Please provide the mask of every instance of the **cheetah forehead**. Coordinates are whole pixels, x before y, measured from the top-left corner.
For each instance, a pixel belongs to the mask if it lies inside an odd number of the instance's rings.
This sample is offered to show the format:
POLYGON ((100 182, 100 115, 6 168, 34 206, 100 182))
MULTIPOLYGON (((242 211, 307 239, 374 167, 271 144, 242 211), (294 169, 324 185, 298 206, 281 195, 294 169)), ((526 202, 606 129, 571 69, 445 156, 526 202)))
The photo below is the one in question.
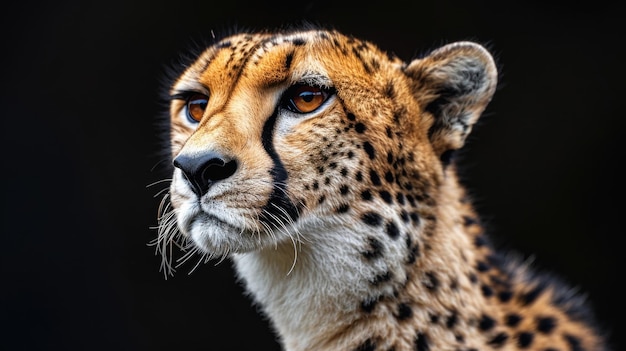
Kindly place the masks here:
POLYGON ((272 33, 268 32, 249 34, 237 34, 224 38, 203 51, 178 79, 172 87, 171 94, 187 90, 205 92, 211 80, 221 83, 237 79, 246 74, 254 76, 266 86, 271 86, 276 84, 297 82, 324 87, 329 87, 335 85, 329 75, 348 76, 370 75, 383 65, 398 68, 404 64, 400 59, 381 50, 371 43, 332 30, 307 30, 285 33, 272 33))

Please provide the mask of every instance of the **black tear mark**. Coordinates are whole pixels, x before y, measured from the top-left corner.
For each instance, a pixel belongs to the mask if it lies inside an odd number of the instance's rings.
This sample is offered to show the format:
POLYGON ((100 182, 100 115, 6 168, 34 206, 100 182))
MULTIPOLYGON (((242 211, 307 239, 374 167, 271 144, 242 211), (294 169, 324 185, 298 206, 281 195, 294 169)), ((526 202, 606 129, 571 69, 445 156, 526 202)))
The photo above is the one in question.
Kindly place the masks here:
POLYGON ((272 160, 273 166, 270 172, 273 179, 273 189, 268 201, 264 207, 259 217, 260 221, 270 224, 276 228, 281 227, 284 222, 295 221, 299 216, 298 210, 291 200, 287 196, 287 190, 286 185, 288 182, 288 175, 280 158, 274 148, 273 139, 274 129, 277 117, 277 111, 275 111, 267 120, 263 127, 262 134, 262 144, 265 150, 272 160))

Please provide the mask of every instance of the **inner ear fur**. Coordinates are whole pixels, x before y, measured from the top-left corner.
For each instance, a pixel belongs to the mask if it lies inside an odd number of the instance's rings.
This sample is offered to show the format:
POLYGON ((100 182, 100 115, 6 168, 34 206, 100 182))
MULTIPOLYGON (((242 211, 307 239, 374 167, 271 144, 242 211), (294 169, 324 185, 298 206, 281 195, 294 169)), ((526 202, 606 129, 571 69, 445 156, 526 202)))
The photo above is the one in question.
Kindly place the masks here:
POLYGON ((432 114, 434 121, 429 130, 429 137, 435 151, 442 159, 447 157, 452 151, 462 147, 473 126, 480 116, 493 96, 497 82, 497 69, 491 54, 481 45, 471 42, 456 42, 442 47, 434 51, 424 58, 412 61, 404 71, 411 79, 413 93, 423 111, 432 114))

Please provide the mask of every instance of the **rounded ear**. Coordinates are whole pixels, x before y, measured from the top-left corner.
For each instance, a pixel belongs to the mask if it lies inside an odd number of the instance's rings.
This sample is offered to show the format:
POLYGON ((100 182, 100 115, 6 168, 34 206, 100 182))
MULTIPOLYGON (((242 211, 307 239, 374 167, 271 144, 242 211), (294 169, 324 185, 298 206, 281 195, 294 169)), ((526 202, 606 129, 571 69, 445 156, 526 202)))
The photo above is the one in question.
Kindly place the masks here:
POLYGON ((451 152, 462 147, 473 126, 480 116, 493 96, 497 83, 497 69, 491 54, 481 45, 471 42, 458 42, 441 47, 422 59, 416 59, 407 66, 405 72, 410 78, 412 91, 423 111, 432 114, 434 121, 429 131, 429 136, 434 149, 442 159, 451 152))

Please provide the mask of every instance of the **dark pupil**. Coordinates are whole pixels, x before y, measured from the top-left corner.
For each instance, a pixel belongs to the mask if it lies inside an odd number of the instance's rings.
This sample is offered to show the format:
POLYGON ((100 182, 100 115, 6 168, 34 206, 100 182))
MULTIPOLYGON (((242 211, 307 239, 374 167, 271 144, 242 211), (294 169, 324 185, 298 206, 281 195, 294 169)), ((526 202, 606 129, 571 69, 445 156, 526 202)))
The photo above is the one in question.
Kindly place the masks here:
POLYGON ((300 97, 306 102, 311 102, 317 94, 312 92, 304 92, 300 94, 300 97))
POLYGON ((192 107, 195 109, 199 109, 203 110, 206 108, 207 102, 203 99, 199 99, 191 101, 192 107))

